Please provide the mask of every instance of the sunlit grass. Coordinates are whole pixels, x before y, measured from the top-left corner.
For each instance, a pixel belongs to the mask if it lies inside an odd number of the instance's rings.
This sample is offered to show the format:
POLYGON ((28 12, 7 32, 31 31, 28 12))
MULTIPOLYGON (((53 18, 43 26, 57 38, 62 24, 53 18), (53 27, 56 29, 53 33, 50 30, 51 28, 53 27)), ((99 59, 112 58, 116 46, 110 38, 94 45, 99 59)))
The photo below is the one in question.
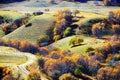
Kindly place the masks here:
POLYGON ((61 49, 62 49, 66 51, 70 50, 72 53, 80 54, 87 55, 87 53, 85 52, 88 47, 91 47, 95 49, 101 46, 102 46, 102 45, 104 42, 104 40, 94 38, 81 35, 77 36, 83 38, 84 42, 81 43, 81 45, 73 47, 69 46, 69 42, 72 38, 73 37, 75 36, 68 37, 60 40, 50 45, 50 46, 54 46, 55 49, 55 47, 61 49))
POLYGON ((7 19, 14 19, 12 20, 19 18, 24 17, 22 16, 26 16, 24 14, 14 10, 7 10, 9 11, 5 10, 7 11, 0 11, 0 15, 7 19))

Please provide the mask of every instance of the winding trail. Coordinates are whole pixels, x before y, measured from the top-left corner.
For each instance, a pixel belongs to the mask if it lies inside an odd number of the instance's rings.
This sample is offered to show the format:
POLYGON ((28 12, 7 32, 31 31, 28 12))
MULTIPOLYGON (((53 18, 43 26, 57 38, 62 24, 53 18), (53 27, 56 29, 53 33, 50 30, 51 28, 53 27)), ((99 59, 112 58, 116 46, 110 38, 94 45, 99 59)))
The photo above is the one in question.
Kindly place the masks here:
MULTIPOLYGON (((30 71, 26 69, 26 66, 35 62, 37 59, 33 54, 28 53, 20 52, 13 48, 0 46, 0 64, 3 64, 4 63, 3 67, 4 66, 5 66, 12 63, 15 64, 18 69, 19 70, 26 74, 27 76, 30 72, 30 71)), ((43 76, 41 72, 41 80, 49 80, 43 76)))

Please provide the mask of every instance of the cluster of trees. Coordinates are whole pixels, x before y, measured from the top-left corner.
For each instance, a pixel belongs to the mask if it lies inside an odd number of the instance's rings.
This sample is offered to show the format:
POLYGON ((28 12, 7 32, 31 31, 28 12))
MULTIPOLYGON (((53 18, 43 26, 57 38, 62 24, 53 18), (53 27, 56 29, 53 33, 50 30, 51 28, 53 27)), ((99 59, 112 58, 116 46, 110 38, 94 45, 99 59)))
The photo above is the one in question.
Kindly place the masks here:
POLYGON ((81 44, 84 40, 81 38, 76 36, 72 38, 69 42, 69 46, 73 47, 81 44))
POLYGON ((120 5, 120 1, 118 0, 103 0, 104 5, 107 6, 113 6, 120 5))
POLYGON ((47 30, 46 29, 46 34, 39 37, 37 41, 37 42, 40 46, 44 46, 48 45, 48 44, 56 41, 64 37, 65 37, 69 36, 73 34, 73 30, 71 25, 73 21, 72 18, 73 18, 72 13, 68 8, 64 8, 64 9, 56 11, 54 15, 55 19, 55 21, 51 27, 47 30))
POLYGON ((25 1, 23 0, 1 0, 0 3, 5 3, 16 2, 25 1))
MULTIPOLYGON (((117 10, 111 11, 109 13, 108 18, 100 18, 86 19, 82 21, 81 22, 78 27, 74 30, 71 32, 75 31, 76 36, 77 35, 82 34, 92 35, 98 38, 100 38, 105 35, 109 35, 107 34, 111 35, 115 35, 113 34, 118 35, 120 34, 120 11, 118 8, 117 10)), ((75 24, 74 27, 76 26, 75 24)))
POLYGON ((92 25, 92 33, 93 35, 98 37, 99 38, 102 36, 103 30, 105 26, 105 24, 100 22, 98 23, 96 23, 92 25))
MULTIPOLYGON (((120 43, 119 40, 114 42, 105 42, 101 48, 97 49, 93 49, 89 48, 87 51, 88 55, 89 53, 88 57, 86 56, 70 53, 63 50, 55 49, 51 51, 50 51, 46 48, 42 48, 36 47, 33 45, 25 41, 24 42, 16 40, 15 41, 11 41, 7 40, 8 41, 1 41, 0 39, 0 45, 13 47, 18 49, 19 50, 23 51, 24 50, 28 51, 31 50, 37 50, 33 48, 36 48, 40 50, 36 52, 33 52, 37 54, 35 55, 41 56, 38 61, 39 62, 28 66, 27 65, 27 69, 30 70, 31 73, 28 76, 28 80, 31 79, 40 79, 40 73, 37 67, 38 64, 40 68, 39 67, 40 71, 41 71, 52 78, 54 80, 60 79, 59 80, 66 79, 79 80, 77 79, 91 80, 95 78, 92 76, 96 76, 95 79, 101 80, 112 79, 119 80, 120 76, 119 77, 120 72, 119 67, 120 55, 119 51, 120 47, 120 43), (115 73, 113 74, 107 74, 112 72, 109 71, 113 71, 115 73), (108 70, 109 69, 111 70, 108 70)), ((12 75, 10 74, 11 75, 6 75, 8 76, 4 78, 8 78, 13 79, 12 75)), ((10 70, 6 72, 8 73, 10 70)))
POLYGON ((10 33, 24 24, 26 24, 28 22, 28 18, 26 17, 22 17, 24 18, 20 18, 10 22, 7 22, 3 27, 2 25, 2 30, 6 33, 4 34, 9 34, 10 33))
POLYGON ((120 42, 118 41, 113 42, 115 43, 111 42, 106 42, 102 45, 106 45, 98 49, 89 48, 89 51, 87 51, 89 55, 89 57, 88 57, 81 55, 70 53, 66 52, 62 50, 56 49, 52 51, 48 51, 46 55, 46 52, 44 56, 43 54, 40 55, 45 57, 41 59, 38 61, 43 63, 41 64, 40 65, 40 66, 43 72, 49 76, 53 79, 60 79, 58 80, 65 79, 71 79, 75 80, 80 79, 90 80, 95 79, 91 76, 96 76, 95 80, 96 79, 101 80, 106 80, 106 77, 111 76, 113 76, 109 78, 114 80, 115 77, 115 80, 119 80, 120 76, 119 75, 120 71, 118 70, 118 66, 120 58, 119 50, 120 48, 120 42), (105 69, 107 69, 108 68, 106 67, 111 68, 111 72, 113 70, 117 70, 114 75, 111 74, 107 75, 109 71, 110 74, 110 71, 105 69), (104 73, 105 70, 105 74, 104 73))
MULTIPOLYGON (((97 25, 100 24, 99 27, 101 26, 102 27, 102 24, 104 28, 104 25, 106 26, 110 26, 106 23, 108 23, 107 20, 108 19, 102 18, 92 18, 90 19, 85 19, 82 21, 81 22, 78 26, 74 31, 75 31, 75 34, 79 34, 77 35, 82 34, 92 35, 92 27, 94 24, 94 29, 95 27, 94 23, 95 24, 97 25)), ((74 25, 74 27, 76 26, 78 25, 74 25)), ((106 28, 103 29, 105 29, 106 31, 106 28)), ((99 28, 101 29, 102 29, 102 28, 99 28)))
POLYGON ((11 69, 7 67, 0 67, 0 80, 15 80, 17 78, 14 78, 11 72, 11 69))
POLYGON ((70 10, 65 8, 66 9, 60 10, 58 10, 55 14, 55 20, 56 18, 53 32, 54 36, 53 40, 56 41, 62 37, 66 36, 70 34, 71 28, 67 26, 69 26, 71 24, 72 20, 72 14, 70 10))
POLYGON ((0 39, 0 46, 6 46, 16 48, 16 49, 21 51, 24 52, 29 52, 35 54, 33 53, 41 52, 42 48, 41 50, 37 45, 33 44, 28 41, 22 41, 17 39, 13 40, 4 40, 0 39))

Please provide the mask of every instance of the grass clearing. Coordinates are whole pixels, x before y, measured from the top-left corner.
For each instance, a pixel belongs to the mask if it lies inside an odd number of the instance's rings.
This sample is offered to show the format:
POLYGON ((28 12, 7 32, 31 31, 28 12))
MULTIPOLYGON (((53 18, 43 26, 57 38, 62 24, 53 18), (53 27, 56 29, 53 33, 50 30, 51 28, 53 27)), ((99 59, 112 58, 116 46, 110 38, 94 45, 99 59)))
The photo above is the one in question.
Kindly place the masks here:
POLYGON ((77 36, 83 38, 84 42, 80 43, 82 44, 74 47, 69 46, 69 41, 74 37, 76 36, 67 37, 56 42, 48 46, 49 47, 54 49, 55 48, 64 49, 62 50, 68 51, 69 50, 73 53, 87 55, 87 53, 85 51, 88 47, 97 48, 101 46, 102 46, 102 44, 106 41, 103 40, 94 38, 81 35, 77 36))
POLYGON ((0 15, 4 17, 6 19, 11 19, 16 20, 14 19, 20 18, 26 15, 24 15, 24 14, 19 12, 15 10, 7 10, 3 11, 0 11, 0 15))

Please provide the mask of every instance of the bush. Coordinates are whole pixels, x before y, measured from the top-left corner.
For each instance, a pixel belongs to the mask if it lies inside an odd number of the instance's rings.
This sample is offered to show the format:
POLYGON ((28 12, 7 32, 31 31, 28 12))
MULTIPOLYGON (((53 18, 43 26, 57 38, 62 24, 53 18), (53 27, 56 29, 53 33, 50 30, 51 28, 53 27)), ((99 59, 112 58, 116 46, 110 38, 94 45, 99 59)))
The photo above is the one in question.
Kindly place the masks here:
POLYGON ((80 45, 83 41, 83 39, 79 37, 74 36, 76 37, 72 38, 69 42, 69 46, 73 46, 71 47, 78 45, 80 45))
POLYGON ((11 32, 12 32, 11 28, 11 24, 7 23, 9 24, 7 24, 3 26, 2 27, 2 31, 5 32, 5 35, 10 33, 11 32))
POLYGON ((82 72, 83 68, 83 66, 81 65, 77 65, 77 66, 74 72, 75 75, 80 76, 82 72))
POLYGON ((117 61, 119 61, 120 59, 120 54, 115 54, 114 56, 114 60, 117 61))
POLYGON ((64 35, 62 36, 66 37, 71 35, 72 29, 69 27, 67 27, 64 32, 64 35))
POLYGON ((96 50, 94 48, 90 47, 88 47, 85 52, 88 52, 86 53, 96 50))

